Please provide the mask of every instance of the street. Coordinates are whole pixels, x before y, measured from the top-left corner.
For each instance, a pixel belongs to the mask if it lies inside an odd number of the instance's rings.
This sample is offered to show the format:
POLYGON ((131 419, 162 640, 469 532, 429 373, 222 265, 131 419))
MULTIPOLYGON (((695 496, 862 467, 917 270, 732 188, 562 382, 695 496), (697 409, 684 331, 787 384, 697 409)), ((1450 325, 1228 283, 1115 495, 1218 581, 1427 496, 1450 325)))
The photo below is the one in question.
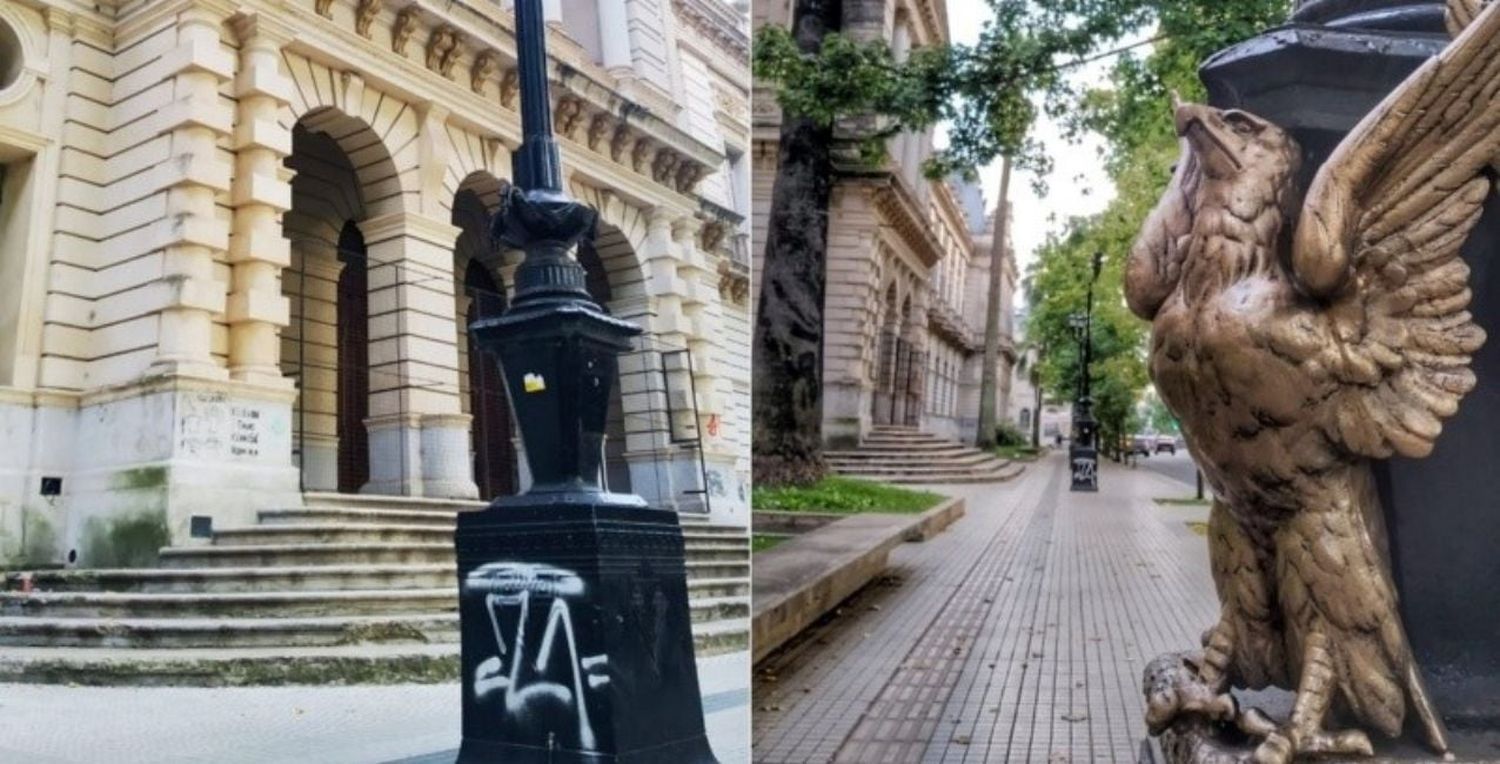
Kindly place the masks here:
MULTIPOLYGON (((1186 483, 1161 471, 1103 463, 1098 494, 1069 493, 1063 454, 1053 452, 1012 483, 935 489, 967 497, 968 514, 948 531, 925 543, 901 545, 892 555, 887 577, 848 601, 836 617, 820 624, 762 663, 754 680, 754 760, 766 764, 876 763, 1135 762, 1145 733, 1139 680, 1146 662, 1160 653, 1192 648, 1216 611, 1204 541, 1189 526, 1207 516, 1203 507, 1162 507, 1155 498, 1183 498, 1186 483)), ((1189 465, 1185 455, 1157 463, 1189 465)))
POLYGON ((1195 464, 1184 447, 1172 455, 1163 453, 1159 454, 1154 454, 1149 457, 1136 457, 1136 463, 1138 468, 1154 472, 1186 484, 1195 490, 1197 469, 1195 464))

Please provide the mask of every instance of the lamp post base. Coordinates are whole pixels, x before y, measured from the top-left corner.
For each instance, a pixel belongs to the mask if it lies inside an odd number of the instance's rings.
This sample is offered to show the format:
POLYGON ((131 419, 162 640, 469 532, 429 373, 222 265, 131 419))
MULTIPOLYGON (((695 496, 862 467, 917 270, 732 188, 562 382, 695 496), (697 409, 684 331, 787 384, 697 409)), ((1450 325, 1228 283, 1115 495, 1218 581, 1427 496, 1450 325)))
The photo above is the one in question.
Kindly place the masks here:
POLYGON ((668 761, 686 764, 717 764, 706 737, 691 628, 682 533, 675 513, 646 507, 638 497, 593 493, 502 497, 485 510, 459 515, 456 535, 462 638, 463 740, 459 762, 631 764, 668 761))

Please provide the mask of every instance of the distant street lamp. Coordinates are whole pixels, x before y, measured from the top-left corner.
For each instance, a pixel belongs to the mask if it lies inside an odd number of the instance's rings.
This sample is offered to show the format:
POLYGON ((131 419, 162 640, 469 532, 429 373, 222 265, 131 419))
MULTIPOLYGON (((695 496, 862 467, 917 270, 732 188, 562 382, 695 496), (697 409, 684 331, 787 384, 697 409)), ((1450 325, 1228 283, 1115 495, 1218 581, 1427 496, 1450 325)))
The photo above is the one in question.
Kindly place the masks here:
POLYGON ((1081 346, 1080 376, 1073 410, 1073 436, 1070 448, 1070 462, 1072 474, 1072 491, 1094 492, 1098 490, 1098 427, 1092 413, 1091 380, 1092 340, 1092 312, 1094 297, 1094 285, 1102 269, 1103 252, 1095 252, 1092 261, 1092 273, 1087 288, 1086 309, 1084 314, 1070 316, 1069 322, 1081 346))
POLYGON ((498 356, 534 483, 523 495, 497 498, 483 511, 459 514, 456 537, 460 598, 463 704, 461 762, 612 764, 625 761, 715 762, 705 735, 686 584, 683 539, 676 512, 651 508, 638 496, 607 493, 601 482, 601 445, 618 356, 641 329, 606 314, 587 294, 584 269, 568 252, 594 231, 598 212, 571 199, 563 190, 560 156, 552 131, 542 0, 516 0, 516 30, 523 140, 513 159, 516 185, 505 188, 494 225, 497 240, 526 253, 515 275, 515 298, 503 316, 478 320, 469 328, 479 345, 498 356))

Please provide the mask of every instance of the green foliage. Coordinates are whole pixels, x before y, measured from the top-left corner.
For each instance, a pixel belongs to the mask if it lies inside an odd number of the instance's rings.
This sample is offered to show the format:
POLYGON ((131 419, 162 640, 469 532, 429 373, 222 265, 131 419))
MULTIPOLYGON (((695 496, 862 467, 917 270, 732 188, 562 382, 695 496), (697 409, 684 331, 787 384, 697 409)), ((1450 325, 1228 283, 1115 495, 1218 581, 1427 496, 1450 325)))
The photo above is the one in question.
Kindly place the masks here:
POLYGON ((925 169, 932 178, 956 172, 969 173, 1001 156, 1010 157, 1018 169, 1045 174, 1051 162, 1029 131, 1042 109, 1061 114, 1076 97, 1065 72, 1104 42, 1116 39, 1145 24, 1157 0, 987 0, 993 13, 975 45, 932 46, 912 51, 906 61, 897 62, 884 41, 860 42, 841 34, 828 35, 816 56, 802 56, 788 30, 770 26, 757 30, 753 56, 756 78, 777 83, 779 104, 790 114, 809 117, 825 126, 845 117, 873 115, 880 117, 864 136, 867 159, 883 156, 882 140, 908 129, 921 129, 940 121, 948 123, 950 147, 933 155, 925 169))
POLYGON ((1180 433, 1180 426, 1175 417, 1159 398, 1153 396, 1147 401, 1146 412, 1146 422, 1154 432, 1175 435, 1180 433))
POLYGON ((1025 446, 1030 444, 1030 435, 1022 432, 1015 424, 1008 421, 1002 421, 996 425, 996 446, 1025 446))
POLYGON ((935 493, 914 491, 880 483, 844 477, 830 476, 808 487, 755 487, 752 494, 752 509, 759 510, 852 513, 872 512, 919 513, 931 508, 946 498, 935 493))
POLYGON ((752 553, 758 553, 772 548, 789 539, 789 536, 778 534, 752 534, 751 545, 752 553))

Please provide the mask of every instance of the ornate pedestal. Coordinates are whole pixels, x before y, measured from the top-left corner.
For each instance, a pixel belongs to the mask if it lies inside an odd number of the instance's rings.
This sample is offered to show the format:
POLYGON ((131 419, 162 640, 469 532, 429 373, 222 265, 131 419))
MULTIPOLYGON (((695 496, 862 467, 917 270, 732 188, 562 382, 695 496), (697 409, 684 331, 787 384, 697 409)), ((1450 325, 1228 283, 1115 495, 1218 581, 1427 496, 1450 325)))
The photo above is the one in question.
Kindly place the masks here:
POLYGON ((646 508, 638 497, 602 495, 583 505, 527 496, 502 499, 482 512, 460 515, 457 533, 464 689, 462 762, 645 764, 652 762, 714 763, 706 737, 694 656, 681 534, 675 512, 646 508))

